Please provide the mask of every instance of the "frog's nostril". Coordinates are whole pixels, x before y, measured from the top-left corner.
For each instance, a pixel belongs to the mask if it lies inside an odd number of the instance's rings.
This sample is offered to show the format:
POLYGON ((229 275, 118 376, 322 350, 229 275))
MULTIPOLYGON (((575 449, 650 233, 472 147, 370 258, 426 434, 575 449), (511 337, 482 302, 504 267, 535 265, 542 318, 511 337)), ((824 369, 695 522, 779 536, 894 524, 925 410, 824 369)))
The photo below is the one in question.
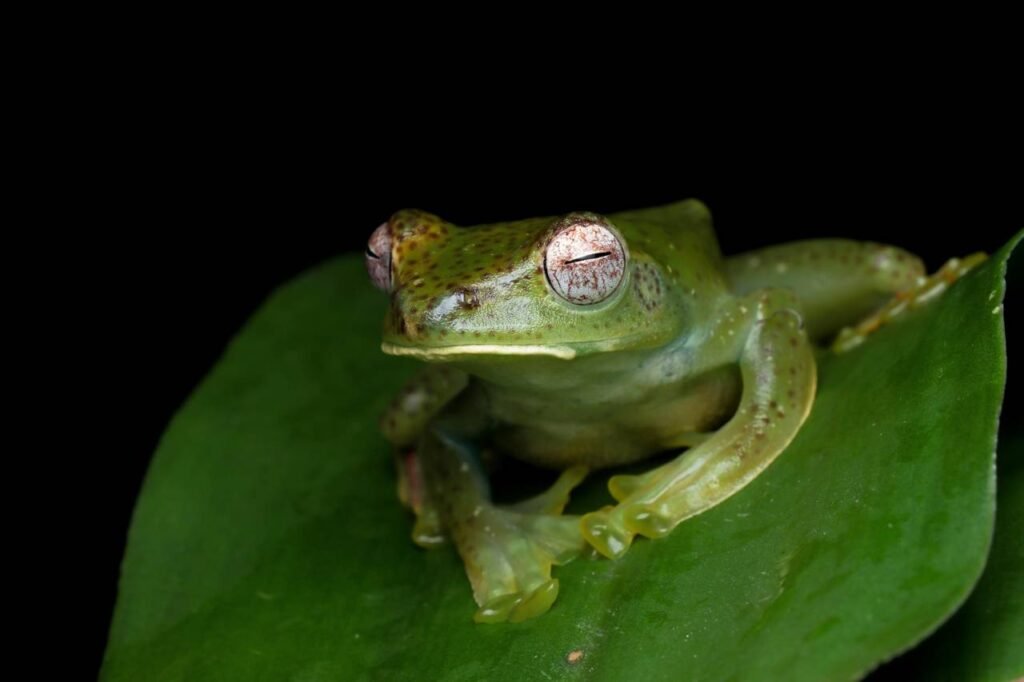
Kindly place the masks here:
POLYGON ((480 299, 476 289, 470 288, 461 288, 456 291, 456 300, 460 308, 464 310, 469 310, 477 308, 480 306, 480 299))

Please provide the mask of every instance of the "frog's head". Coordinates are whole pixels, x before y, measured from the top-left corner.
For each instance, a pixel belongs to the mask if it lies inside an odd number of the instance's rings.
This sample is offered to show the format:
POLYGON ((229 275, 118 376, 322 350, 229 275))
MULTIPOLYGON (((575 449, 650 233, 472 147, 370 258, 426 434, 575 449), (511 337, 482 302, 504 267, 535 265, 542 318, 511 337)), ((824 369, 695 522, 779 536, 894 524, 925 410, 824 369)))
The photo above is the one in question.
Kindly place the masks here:
POLYGON ((642 249, 646 238, 630 245, 622 232, 606 218, 592 213, 573 213, 560 218, 545 218, 467 228, 456 227, 422 211, 404 210, 372 232, 366 254, 366 265, 374 285, 390 294, 391 306, 385 321, 382 348, 389 354, 414 356, 427 360, 456 360, 471 356, 548 356, 567 359, 597 352, 657 346, 678 334, 685 316, 678 296, 669 295, 671 284, 658 262, 642 249))

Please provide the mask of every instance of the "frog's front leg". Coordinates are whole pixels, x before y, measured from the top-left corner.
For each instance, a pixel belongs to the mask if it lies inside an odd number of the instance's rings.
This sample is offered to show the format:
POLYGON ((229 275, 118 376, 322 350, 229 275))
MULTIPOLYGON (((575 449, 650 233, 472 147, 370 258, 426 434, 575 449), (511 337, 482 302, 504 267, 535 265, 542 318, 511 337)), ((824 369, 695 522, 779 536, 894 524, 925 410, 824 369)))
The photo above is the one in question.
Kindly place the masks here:
POLYGON ((429 548, 442 544, 444 539, 438 510, 425 492, 420 458, 415 448, 416 443, 431 421, 468 386, 468 375, 447 365, 427 365, 410 379, 388 407, 380 421, 382 435, 395 447, 395 462, 397 474, 397 493, 400 500, 416 514, 416 521, 411 535, 418 545, 429 548))
POLYGON ((548 492, 511 507, 499 507, 491 503, 487 482, 480 468, 475 444, 450 433, 443 419, 424 433, 417 448, 427 494, 436 506, 441 527, 453 541, 463 561, 479 608, 474 617, 477 622, 521 621, 545 613, 558 595, 558 580, 551 578, 551 566, 565 563, 578 556, 586 547, 577 516, 560 516, 572 488, 587 474, 583 467, 574 467, 564 472, 548 492))
POLYGON ((667 464, 641 476, 616 476, 608 484, 620 504, 582 517, 583 535, 599 552, 614 559, 624 554, 637 534, 652 538, 663 537, 682 521, 712 507, 746 486, 788 446, 810 411, 816 385, 816 369, 812 349, 805 332, 797 301, 790 292, 768 289, 749 298, 716 327, 710 345, 740 338, 739 363, 743 385, 740 404, 734 417, 710 437, 667 464), (739 311, 747 310, 748 319, 739 318, 739 311))

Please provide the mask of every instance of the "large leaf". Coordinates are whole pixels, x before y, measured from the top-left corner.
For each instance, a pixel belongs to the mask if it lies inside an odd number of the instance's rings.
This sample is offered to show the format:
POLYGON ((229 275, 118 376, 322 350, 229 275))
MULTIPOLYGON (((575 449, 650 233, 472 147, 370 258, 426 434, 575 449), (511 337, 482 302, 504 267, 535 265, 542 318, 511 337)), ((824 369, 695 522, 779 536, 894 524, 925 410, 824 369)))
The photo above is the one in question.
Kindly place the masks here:
MULTIPOLYGON (((922 645, 879 671, 884 679, 925 679, 931 682, 1004 682, 1024 679, 1024 423, 1020 419, 1019 407, 1024 396, 1024 373, 1017 364, 1011 364, 1010 391, 1016 398, 1010 405, 1016 406, 1017 413, 1004 412, 1000 425, 997 470, 997 524, 991 551, 982 577, 969 599, 959 611, 922 645)), ((1008 280, 1009 315, 1018 325, 1010 325, 1010 332, 1024 333, 1024 311, 1019 309, 1024 291, 1024 268, 1012 267, 1008 280)), ((1008 342, 1019 344, 1019 337, 1011 334, 1008 342)))
MULTIPOLYGON (((380 355, 377 338, 384 302, 370 287, 357 257, 344 257, 316 269, 280 290, 250 322, 171 424, 154 458, 133 521, 102 679, 108 680, 589 679, 850 679, 922 638, 964 600, 981 572, 992 532, 994 499, 993 450, 1005 365, 1000 307, 1007 247, 933 303, 877 333, 868 343, 843 356, 822 356, 819 393, 811 417, 785 455, 743 492, 656 542, 638 541, 622 561, 580 560, 557 570, 562 592, 550 613, 522 624, 475 625, 470 588, 453 550, 419 551, 409 540, 410 520, 395 498, 389 450, 376 431, 376 417, 413 365, 380 355)), ((607 499, 597 476, 576 504, 597 504, 607 499)))

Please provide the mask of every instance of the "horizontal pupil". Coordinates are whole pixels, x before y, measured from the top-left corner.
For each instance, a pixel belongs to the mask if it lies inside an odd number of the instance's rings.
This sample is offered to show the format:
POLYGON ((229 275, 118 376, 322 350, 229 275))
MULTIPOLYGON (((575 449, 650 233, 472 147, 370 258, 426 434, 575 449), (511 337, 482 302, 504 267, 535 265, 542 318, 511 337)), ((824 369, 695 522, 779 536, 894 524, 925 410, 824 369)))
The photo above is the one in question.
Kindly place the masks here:
POLYGON ((375 253, 368 247, 367 246, 366 252, 365 252, 368 257, 376 259, 379 259, 379 256, 375 253))
POLYGON ((600 252, 587 255, 572 259, 564 262, 568 264, 576 263, 584 261, 593 260, 605 257, 611 255, 611 252, 605 251, 607 252, 600 252))

